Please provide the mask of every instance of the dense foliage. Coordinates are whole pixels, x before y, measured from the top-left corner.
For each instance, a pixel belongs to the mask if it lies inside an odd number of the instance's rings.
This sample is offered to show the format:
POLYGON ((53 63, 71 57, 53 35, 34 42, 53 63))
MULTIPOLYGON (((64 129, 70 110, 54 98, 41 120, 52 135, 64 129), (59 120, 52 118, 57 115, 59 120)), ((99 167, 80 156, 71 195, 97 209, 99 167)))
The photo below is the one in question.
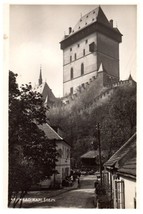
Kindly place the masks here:
POLYGON ((75 160, 79 160, 80 156, 85 153, 89 150, 93 148, 93 143, 95 149, 98 148, 98 143, 96 126, 99 122, 101 127, 100 133, 101 143, 101 149, 106 151, 107 157, 108 158, 136 131, 136 83, 130 85, 124 85, 119 87, 115 89, 106 102, 99 101, 99 106, 95 105, 90 112, 87 108, 81 112, 79 111, 80 107, 82 110, 86 100, 90 97, 90 102, 93 95, 93 90, 91 96, 90 95, 88 90, 84 95, 84 99, 79 99, 78 106, 76 102, 71 108, 62 108, 56 109, 51 109, 49 115, 51 120, 53 124, 58 125, 62 127, 66 134, 67 139, 72 145, 72 156, 75 160))
POLYGON ((57 155, 55 142, 49 141, 44 132, 38 128, 38 124, 42 124, 46 122, 46 113, 47 109, 44 105, 40 94, 36 92, 32 91, 32 88, 30 84, 22 85, 20 91, 16 82, 16 77, 17 75, 10 71, 9 74, 9 199, 9 206, 12 201, 14 208, 19 201, 21 197, 22 199, 32 185, 36 184, 52 175, 55 169, 55 164, 57 155))

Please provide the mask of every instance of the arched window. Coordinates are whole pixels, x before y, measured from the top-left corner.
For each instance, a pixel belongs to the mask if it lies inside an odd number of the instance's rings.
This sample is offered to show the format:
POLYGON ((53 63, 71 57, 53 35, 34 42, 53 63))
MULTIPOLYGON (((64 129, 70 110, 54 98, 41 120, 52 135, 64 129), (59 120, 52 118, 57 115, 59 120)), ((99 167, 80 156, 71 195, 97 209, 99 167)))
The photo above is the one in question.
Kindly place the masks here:
POLYGON ((84 64, 82 62, 81 67, 81 75, 85 74, 84 73, 84 64))
POLYGON ((73 79, 73 68, 71 68, 70 73, 70 78, 73 79))

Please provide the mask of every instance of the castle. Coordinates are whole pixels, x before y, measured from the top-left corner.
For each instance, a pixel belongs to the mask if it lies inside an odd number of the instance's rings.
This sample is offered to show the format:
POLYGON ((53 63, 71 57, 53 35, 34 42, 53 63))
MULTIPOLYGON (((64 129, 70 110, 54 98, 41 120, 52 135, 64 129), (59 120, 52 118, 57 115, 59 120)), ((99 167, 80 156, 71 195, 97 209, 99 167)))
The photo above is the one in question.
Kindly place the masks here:
POLYGON ((122 40, 122 35, 118 29, 113 27, 113 20, 108 21, 108 20, 100 6, 80 18, 80 19, 73 29, 69 26, 69 35, 65 35, 64 39, 60 42, 61 48, 63 51, 63 95, 66 96, 70 94, 74 94, 80 86, 84 87, 92 78, 100 78, 103 86, 109 85, 119 81, 119 44, 122 40), (102 69, 99 68, 102 66, 102 69))
POLYGON ((108 21, 108 20, 100 6, 80 18, 80 19, 73 29, 70 26, 69 31, 69 35, 65 35, 63 40, 60 42, 61 48, 63 51, 63 96, 60 100, 56 98, 47 84, 42 82, 42 72, 40 68, 39 84, 37 89, 41 92, 46 103, 51 104, 52 110, 59 108, 60 105, 69 109, 74 103, 78 102, 78 98, 85 92, 90 90, 90 87, 93 92, 92 102, 87 105, 100 105, 100 103, 111 95, 116 88, 125 85, 130 85, 135 84, 130 74, 129 80, 121 81, 119 79, 120 74, 119 65, 119 45, 122 41, 122 35, 118 29, 113 26, 113 20, 108 21))

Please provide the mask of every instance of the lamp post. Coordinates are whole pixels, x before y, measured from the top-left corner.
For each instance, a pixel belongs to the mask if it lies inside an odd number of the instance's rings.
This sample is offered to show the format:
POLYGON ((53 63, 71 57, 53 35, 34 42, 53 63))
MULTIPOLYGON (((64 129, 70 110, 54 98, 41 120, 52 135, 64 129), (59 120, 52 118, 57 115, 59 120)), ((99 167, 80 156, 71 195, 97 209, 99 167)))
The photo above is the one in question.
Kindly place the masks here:
POLYGON ((101 180, 100 183, 101 181, 101 186, 102 184, 102 167, 101 154, 101 149, 100 136, 100 125, 98 122, 97 127, 98 142, 99 154, 99 168, 101 180))

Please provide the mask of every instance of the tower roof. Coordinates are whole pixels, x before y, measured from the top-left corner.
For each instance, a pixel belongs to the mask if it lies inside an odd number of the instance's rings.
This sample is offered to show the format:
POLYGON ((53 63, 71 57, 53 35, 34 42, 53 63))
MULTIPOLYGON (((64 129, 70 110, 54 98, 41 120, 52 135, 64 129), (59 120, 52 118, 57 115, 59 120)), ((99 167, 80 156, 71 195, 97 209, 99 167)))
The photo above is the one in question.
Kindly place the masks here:
POLYGON ((89 25, 93 23, 98 21, 99 22, 109 27, 112 27, 110 23, 106 17, 103 11, 100 6, 96 8, 83 16, 82 16, 75 26, 71 32, 71 34, 69 35, 71 35, 75 32, 76 32, 89 25))
POLYGON ((108 20, 100 6, 98 7, 81 17, 73 29, 70 26, 69 31, 69 35, 65 35, 64 39, 60 42, 61 44, 61 49, 64 49, 74 43, 95 32, 99 32, 107 36, 120 43, 122 39, 122 35, 118 29, 113 27, 113 20, 108 21, 108 20))

